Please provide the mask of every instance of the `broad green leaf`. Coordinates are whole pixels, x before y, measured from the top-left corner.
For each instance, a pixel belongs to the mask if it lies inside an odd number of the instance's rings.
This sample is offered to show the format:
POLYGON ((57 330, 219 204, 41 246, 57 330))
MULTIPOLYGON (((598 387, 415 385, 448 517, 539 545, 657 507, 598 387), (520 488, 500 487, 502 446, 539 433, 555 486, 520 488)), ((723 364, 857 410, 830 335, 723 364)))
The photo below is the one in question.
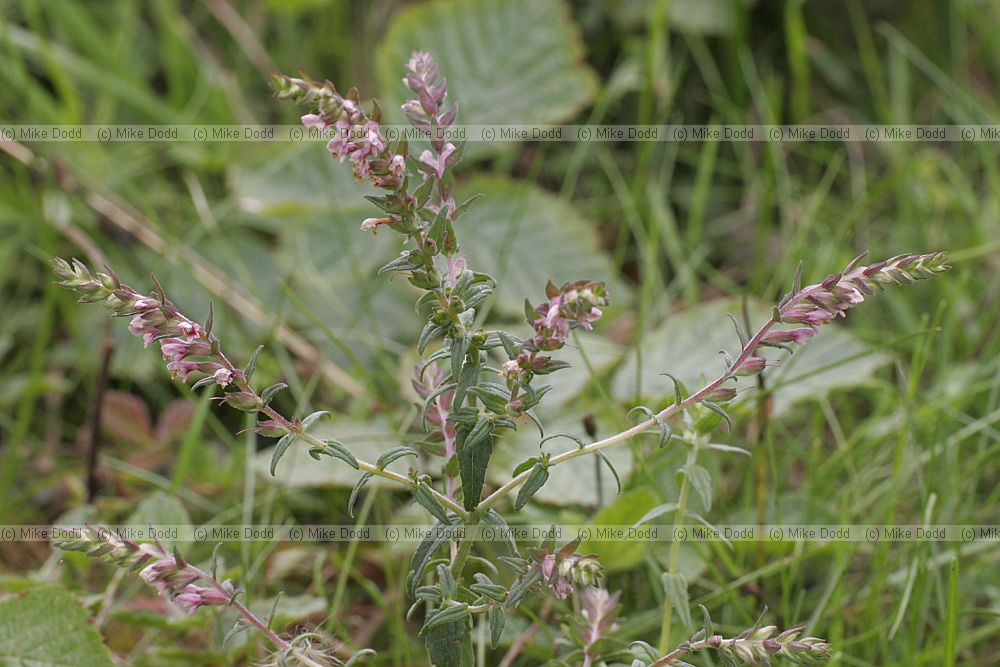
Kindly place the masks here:
MULTIPOLYGON (((666 372, 676 376, 692 393, 725 370, 718 350, 738 351, 740 343, 727 314, 742 312, 741 303, 733 300, 718 300, 666 317, 662 325, 647 334, 642 343, 641 369, 634 352, 630 352, 612 382, 612 394, 623 401, 634 401, 638 392, 653 407, 666 405, 674 393, 671 379, 660 374, 666 372)), ((764 356, 780 363, 764 372, 767 386, 774 389, 773 415, 782 417, 796 402, 820 397, 835 389, 853 387, 865 383, 875 370, 889 361, 889 355, 873 351, 848 332, 842 324, 825 325, 802 349, 796 346, 793 354, 769 348, 764 356)), ((750 304, 751 334, 770 317, 770 307, 755 301, 750 304)), ((755 395, 755 378, 747 377, 728 384, 741 391, 737 401, 752 400, 755 395)))
MULTIPOLYGON (((376 53, 375 62, 380 96, 388 119, 398 122, 403 120, 399 105, 414 96, 402 82, 405 64, 414 50, 426 50, 434 56, 449 84, 449 102, 459 102, 457 124, 556 124, 571 118, 594 98, 597 81, 595 74, 584 62, 583 44, 579 30, 571 20, 569 8, 559 0, 441 0, 412 6, 397 13, 376 53)), ((481 155, 497 151, 504 144, 475 141, 467 145, 467 155, 481 155)))
MULTIPOLYGON (((486 197, 474 205, 458 224, 459 239, 470 266, 493 276, 498 284, 494 298, 498 309, 509 317, 523 318, 524 298, 535 304, 545 301, 545 284, 550 279, 556 284, 584 278, 607 281, 613 304, 628 303, 628 293, 608 255, 600 250, 595 229, 575 208, 531 184, 521 183, 502 177, 480 176, 461 184, 464 193, 483 192, 486 197)), ((589 332, 580 332, 585 339, 589 332)))
POLYGON ((686 466, 682 469, 688 480, 698 495, 706 512, 710 510, 712 505, 712 495, 713 493, 711 476, 706 468, 699 465, 686 466))
POLYGON ((676 573, 664 572, 662 576, 662 581, 666 597, 676 612, 678 619, 685 628, 689 628, 691 624, 690 605, 688 595, 688 586, 686 578, 683 573, 677 572, 676 573))
MULTIPOLYGON (((169 495, 161 491, 155 491, 140 502, 138 506, 125 522, 126 524, 135 525, 145 528, 151 524, 155 526, 170 525, 190 525, 191 519, 186 509, 177 497, 169 495)), ((163 539, 162 542, 169 551, 174 545, 172 540, 163 539)))
MULTIPOLYGON (((887 353, 874 350, 854 336, 843 326, 831 325, 822 328, 809 342, 806 346, 789 357, 786 353, 780 366, 766 372, 770 385, 776 387, 773 416, 779 417, 787 414, 794 405, 803 400, 820 398, 835 390, 858 386, 867 383, 876 370, 891 361, 891 356, 887 353)), ((854 312, 847 316, 861 316, 861 312, 854 312)))
POLYGON ((98 633, 89 622, 88 616, 69 592, 57 587, 43 587, 0 601, 0 663, 7 667, 110 667, 114 664, 98 633))
POLYGON ((656 496, 647 489, 639 489, 619 495, 613 503, 602 509, 590 523, 591 538, 583 542, 578 549, 579 553, 595 553, 606 570, 610 572, 627 570, 641 562, 646 544, 639 540, 607 539, 599 539, 597 534, 601 526, 621 526, 625 530, 632 526, 649 510, 656 504, 656 496))
POLYGON ((471 644, 469 633, 466 620, 459 620, 434 627, 426 633, 424 638, 431 664, 435 667, 464 667, 471 666, 468 648, 471 644))

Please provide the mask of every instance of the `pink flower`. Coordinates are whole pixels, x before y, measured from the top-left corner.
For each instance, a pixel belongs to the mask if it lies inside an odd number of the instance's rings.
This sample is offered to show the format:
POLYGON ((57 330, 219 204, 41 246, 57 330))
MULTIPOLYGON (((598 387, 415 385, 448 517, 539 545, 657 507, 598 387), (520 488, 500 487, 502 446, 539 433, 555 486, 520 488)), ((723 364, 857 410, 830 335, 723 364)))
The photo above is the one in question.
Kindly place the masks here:
POLYGON ((793 342, 799 345, 804 345, 806 341, 816 333, 816 329, 803 327, 803 328, 788 329, 782 330, 774 330, 767 333, 763 338, 762 343, 767 344, 776 344, 793 342))
POLYGON ((192 584, 182 589, 172 600, 190 615, 194 613, 197 609, 203 606, 219 606, 228 604, 231 597, 216 589, 209 587, 199 587, 192 584))
POLYGON ((183 320, 178 323, 177 327, 179 331, 190 339, 197 338, 202 335, 202 331, 201 327, 198 323, 185 320, 183 320))
POLYGON ((218 384, 223 387, 227 386, 233 380, 233 372, 226 368, 218 368, 213 375, 213 376, 218 384))
POLYGON ((159 318, 150 317, 153 312, 135 315, 130 322, 128 329, 134 335, 143 337, 144 347, 148 347, 160 334, 159 327, 163 319, 161 313, 159 318), (160 322, 155 321, 159 319, 160 322))
POLYGON ((444 145, 440 152, 436 154, 428 150, 424 150, 421 154, 419 160, 422 171, 434 175, 438 178, 442 178, 448 166, 448 159, 457 148, 450 142, 444 145))
POLYGON ((325 130, 326 124, 321 115, 315 114, 306 114, 301 117, 301 123, 307 127, 313 127, 325 130))
POLYGON ((189 342, 179 338, 168 338, 161 340, 161 349, 164 359, 178 361, 182 360, 189 356, 208 356, 211 352, 211 346, 209 343, 202 341, 189 342))
POLYGON ((200 365, 199 363, 180 360, 169 361, 167 365, 167 369, 173 377, 180 377, 185 383, 191 373, 200 370, 200 365))

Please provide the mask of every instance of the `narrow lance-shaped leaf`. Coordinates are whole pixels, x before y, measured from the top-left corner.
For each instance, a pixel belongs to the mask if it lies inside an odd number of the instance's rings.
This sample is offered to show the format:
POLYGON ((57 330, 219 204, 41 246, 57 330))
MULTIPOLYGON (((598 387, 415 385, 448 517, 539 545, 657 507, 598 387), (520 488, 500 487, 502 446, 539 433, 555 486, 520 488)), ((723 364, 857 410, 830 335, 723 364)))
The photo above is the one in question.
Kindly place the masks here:
POLYGON ((499 644, 505 623, 506 618, 502 607, 498 606, 491 606, 488 612, 488 617, 490 633, 490 645, 492 649, 496 649, 499 644))
POLYGON ((415 500, 441 522, 446 524, 450 522, 447 512, 434 495, 426 482, 422 480, 415 485, 413 492, 415 500))
POLYGON ((365 472, 358 480, 355 484, 350 495, 348 505, 349 514, 351 518, 354 518, 354 513, 353 508, 357 497, 367 482, 373 477, 373 473, 369 472, 365 472))
POLYGON ((278 440, 278 441, 273 452, 270 464, 270 472, 273 477, 275 475, 277 464, 283 456, 288 448, 296 440, 296 434, 290 433, 278 440))
POLYGON ((400 446, 391 449, 382 454, 378 459, 376 463, 376 467, 383 470, 393 462, 405 456, 409 456, 418 457, 418 453, 412 448, 404 446, 400 446))
POLYGON ((477 422, 473 428, 463 438, 461 433, 466 433, 464 428, 460 429, 458 435, 458 453, 461 479, 463 486, 463 506, 468 510, 473 510, 479 502, 489 462, 493 448, 493 442, 492 421, 484 415, 477 422))
POLYGON ((516 498, 514 506, 515 510, 521 510, 534 495, 545 483, 549 477, 548 467, 544 464, 539 462, 532 467, 531 472, 519 491, 516 498))

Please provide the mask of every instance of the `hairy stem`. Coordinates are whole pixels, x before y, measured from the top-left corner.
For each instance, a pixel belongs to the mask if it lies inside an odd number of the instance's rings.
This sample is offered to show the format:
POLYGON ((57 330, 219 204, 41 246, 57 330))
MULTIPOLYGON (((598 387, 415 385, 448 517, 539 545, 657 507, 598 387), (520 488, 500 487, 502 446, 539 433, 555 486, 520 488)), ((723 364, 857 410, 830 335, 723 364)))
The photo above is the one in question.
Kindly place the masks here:
MULTIPOLYGON (((326 446, 322 440, 306 432, 296 429, 295 425, 278 412, 269 406, 265 406, 261 411, 272 419, 280 423, 291 432, 296 432, 296 436, 311 445, 318 447, 326 446)), ((407 476, 377 467, 375 464, 357 458, 359 468, 376 476, 393 481, 406 487, 412 489, 414 485, 413 481, 407 476)), ((440 503, 464 519, 469 515, 465 509, 451 498, 433 489, 429 489, 440 503)))
MULTIPOLYGON (((276 633, 262 620, 254 614, 240 601, 233 599, 230 603, 231 607, 235 609, 252 625, 271 642, 282 651, 292 651, 292 653, 299 662, 307 667, 325 667, 320 663, 316 662, 299 650, 292 647, 291 643, 281 637, 276 633)), ((209 574, 191 564, 187 564, 187 569, 194 574, 198 575, 200 579, 222 593, 231 596, 231 591, 209 574)))
MULTIPOLYGON (((566 451, 552 457, 549 462, 551 466, 582 456, 588 455, 638 435, 654 427, 661 421, 702 401, 713 391, 718 388, 732 376, 728 370, 717 378, 687 398, 672 404, 658 413, 655 418, 650 418, 624 431, 576 449, 566 451)), ((531 470, 520 473, 479 503, 476 511, 482 513, 526 481, 531 470)), ((732 366, 737 367, 753 354, 765 336, 777 322, 772 318, 764 324, 744 347, 732 366)))

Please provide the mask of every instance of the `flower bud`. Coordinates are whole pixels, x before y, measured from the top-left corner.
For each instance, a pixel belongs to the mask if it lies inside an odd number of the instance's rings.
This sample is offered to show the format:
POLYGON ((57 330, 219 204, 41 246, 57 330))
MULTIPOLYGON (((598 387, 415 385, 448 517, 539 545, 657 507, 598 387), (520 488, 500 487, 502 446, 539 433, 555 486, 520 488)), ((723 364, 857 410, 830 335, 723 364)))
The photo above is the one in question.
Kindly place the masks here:
POLYGON ((759 374, 766 367, 766 360, 762 357, 755 357, 751 356, 746 359, 733 370, 736 376, 750 376, 759 374))

